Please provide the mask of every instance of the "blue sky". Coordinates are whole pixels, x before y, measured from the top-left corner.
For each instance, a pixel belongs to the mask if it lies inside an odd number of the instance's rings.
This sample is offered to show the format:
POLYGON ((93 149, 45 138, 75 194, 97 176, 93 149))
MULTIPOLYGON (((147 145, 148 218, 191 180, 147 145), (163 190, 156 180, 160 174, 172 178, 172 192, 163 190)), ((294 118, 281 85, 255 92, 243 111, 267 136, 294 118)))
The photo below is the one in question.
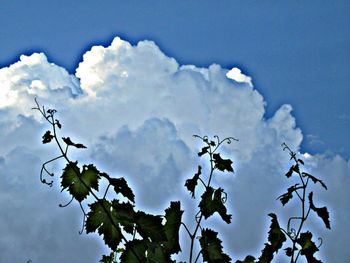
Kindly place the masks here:
MULTIPOLYGON (((350 129, 350 71, 350 1, 344 1, 161 1, 103 1, 103 4, 92 1, 76 2, 75 1, 50 1, 0 1, 0 41, 0 98, 0 180, 1 204, 11 209, 6 220, 19 231, 6 232, 6 238, 0 240, 0 250, 15 251, 20 249, 17 260, 24 260, 27 255, 38 260, 46 260, 45 251, 52 253, 57 247, 68 253, 55 252, 57 262, 64 262, 69 254, 73 260, 80 258, 79 249, 89 248, 84 261, 99 257, 103 247, 99 241, 77 235, 81 218, 77 207, 66 211, 57 208, 60 195, 42 187, 36 177, 45 152, 40 144, 40 132, 45 129, 42 122, 30 110, 34 96, 62 111, 61 119, 73 134, 92 145, 82 158, 96 162, 106 170, 131 175, 136 185, 152 186, 163 172, 172 170, 163 185, 184 185, 175 172, 188 177, 194 162, 192 134, 198 132, 221 133, 240 138, 240 143, 227 152, 235 156, 238 167, 234 182, 224 180, 233 196, 240 196, 245 200, 241 205, 233 200, 232 209, 238 216, 234 229, 238 235, 250 228, 236 226, 246 217, 253 216, 265 221, 266 214, 280 205, 270 204, 281 191, 279 179, 266 179, 265 174, 282 174, 289 160, 280 149, 280 143, 285 140, 308 159, 308 167, 330 184, 328 193, 319 192, 321 200, 333 209, 335 229, 327 236, 321 258, 330 261, 335 254, 341 259, 348 258, 342 244, 350 243, 344 229, 348 229, 349 212, 345 212, 349 198, 346 187, 350 181, 350 143, 347 135, 350 129), (224 77, 232 67, 239 67, 244 74, 252 78, 253 88, 247 83, 240 84, 224 77), (22 240, 20 230, 28 231, 23 220, 16 219, 19 210, 30 211, 33 228, 27 238, 22 240), (28 177, 23 186, 31 193, 22 193, 17 197, 20 179, 24 171, 28 177), (261 194, 261 208, 247 192, 252 191, 261 194), (43 223, 47 231, 43 239, 52 245, 43 245, 39 237, 43 223), (139 147, 144 140, 157 140, 164 143, 139 147), (146 148, 150 150, 148 162, 140 160, 146 148), (146 166, 150 178, 146 180, 140 177, 146 166), (47 203, 42 206, 29 201, 46 199, 47 203), (131 145, 138 150, 119 152, 131 145), (156 163, 158 151, 162 153, 160 164, 156 163), (247 211, 253 205, 260 208, 255 211, 247 211), (95 96, 104 99, 105 104, 95 100, 95 96), (23 163, 22 167, 10 168, 19 162, 23 163), (192 109, 191 114, 182 111, 187 108, 192 109), (73 99, 72 93, 79 94, 77 99, 73 99), (267 155, 276 163, 270 164, 267 155), (33 245, 30 239, 39 240, 33 245), (228 122, 233 127, 224 127, 228 122), (139 157, 136 163, 130 160, 139 157)), ((265 240, 257 238, 266 233, 266 225, 262 223, 253 227, 256 233, 251 240, 228 241, 236 255, 258 251, 265 240)), ((139 188, 140 203, 153 209, 165 208, 166 203, 154 205, 155 201, 180 193, 164 187, 164 190, 151 196, 139 188)), ((323 229, 316 224, 311 227, 323 233, 323 229)))

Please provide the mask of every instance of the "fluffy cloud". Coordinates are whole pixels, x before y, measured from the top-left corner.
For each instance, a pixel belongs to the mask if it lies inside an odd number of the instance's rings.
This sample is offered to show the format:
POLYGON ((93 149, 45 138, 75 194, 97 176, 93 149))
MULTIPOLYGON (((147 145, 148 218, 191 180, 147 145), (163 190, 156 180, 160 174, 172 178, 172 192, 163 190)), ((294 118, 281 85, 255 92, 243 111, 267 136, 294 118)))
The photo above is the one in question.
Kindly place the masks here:
MULTIPOLYGON (((200 145, 191 135, 218 135, 222 138, 232 136, 240 140, 223 148, 225 155, 233 158, 236 172, 234 176, 225 176, 214 178, 213 184, 223 184, 229 195, 228 207, 233 216, 233 224, 228 226, 218 225, 227 243, 225 247, 235 257, 261 249, 265 241, 268 223, 266 214, 279 208, 279 203, 274 198, 283 191, 284 173, 288 167, 289 156, 281 148, 281 143, 285 142, 293 149, 298 151, 302 140, 302 133, 291 113, 291 105, 282 105, 269 120, 265 118, 265 103, 262 96, 251 84, 251 79, 235 68, 230 71, 214 64, 206 68, 199 68, 193 65, 179 65, 175 59, 165 56, 153 41, 141 41, 135 47, 116 37, 109 47, 95 46, 85 53, 75 75, 68 74, 66 70, 47 61, 44 53, 21 57, 19 62, 0 70, 0 132, 0 154, 1 206, 11 210, 6 217, 0 217, 0 221, 5 225, 10 223, 22 231, 0 230, 7 237, 0 239, 0 250, 7 250, 6 259, 14 255, 18 256, 17 261, 24 261, 23 256, 32 255, 32 260, 59 262, 69 261, 69 257, 77 262, 93 262, 101 251, 100 247, 94 248, 96 240, 82 238, 76 234, 79 228, 79 211, 67 210, 54 210, 59 196, 46 189, 36 180, 43 157, 54 155, 55 149, 48 145, 46 151, 40 143, 41 132, 45 131, 43 120, 39 118, 38 113, 29 109, 34 106, 34 97, 44 104, 58 109, 63 126, 73 139, 79 140, 88 146, 87 150, 73 153, 75 157, 81 156, 84 160, 96 162, 98 167, 116 176, 125 176, 136 191, 136 197, 140 206, 159 212, 178 195, 185 201, 186 215, 194 215, 188 195, 184 196, 184 180, 194 173, 197 165, 196 150, 200 145), (23 242, 20 235, 27 224, 25 220, 17 220, 30 208, 31 229, 23 242), (41 226, 50 229, 54 224, 58 230, 42 241, 39 236, 41 226), (51 257, 44 259, 44 254, 38 253, 37 259, 31 251, 30 239, 51 257), (48 200, 37 205, 32 200, 51 195, 48 200), (9 197, 21 206, 15 210, 8 203, 9 197), (6 240, 13 240, 19 246, 10 246, 6 240), (90 253, 84 256, 79 253, 79 248, 90 253), (23 181, 23 172, 32 179, 23 181), (81 241, 65 242, 66 238, 81 241), (69 219, 78 223, 68 224, 69 219), (11 176, 5 172, 12 169, 11 176), (18 197, 18 192, 27 196, 18 197), (54 249, 53 242, 60 250, 54 249), (62 251, 68 252, 62 257, 62 251), (80 256, 81 260, 74 260, 80 256)), ((324 178, 335 197, 326 194, 320 195, 336 217, 334 235, 328 234, 323 246, 328 256, 341 254, 341 246, 334 247, 335 240, 349 241, 339 230, 345 227, 350 214, 344 209, 345 203, 336 200, 349 200, 349 195, 344 186, 349 179, 349 163, 340 157, 328 158, 320 156, 308 156, 308 162, 317 174, 328 174, 329 167, 334 167, 330 172, 332 177, 324 178)), ((322 234, 323 229, 313 226, 322 234)))

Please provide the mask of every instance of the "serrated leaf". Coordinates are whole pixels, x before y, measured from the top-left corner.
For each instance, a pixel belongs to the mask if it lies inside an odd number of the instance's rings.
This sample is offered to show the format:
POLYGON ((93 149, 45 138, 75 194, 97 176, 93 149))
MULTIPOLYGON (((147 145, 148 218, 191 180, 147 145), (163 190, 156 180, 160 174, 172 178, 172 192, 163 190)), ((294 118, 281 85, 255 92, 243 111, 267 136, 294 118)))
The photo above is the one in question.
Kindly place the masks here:
POLYGON ((181 250, 179 242, 179 231, 181 224, 182 213, 185 211, 181 210, 180 203, 179 201, 176 202, 172 202, 170 203, 170 207, 165 210, 165 217, 166 221, 164 227, 164 229, 167 240, 165 243, 164 247, 167 252, 171 254, 180 252, 181 250))
POLYGON ((109 256, 103 255, 101 260, 98 262, 105 263, 113 263, 113 258, 114 260, 113 254, 112 252, 109 256))
POLYGON ((287 189, 287 193, 281 195, 276 199, 279 199, 281 202, 283 206, 289 202, 289 200, 291 200, 293 196, 293 192, 297 190, 298 188, 297 189, 298 184, 297 184, 293 186, 292 186, 287 189))
POLYGON ((254 257, 250 255, 248 255, 248 257, 247 255, 243 261, 239 260, 238 260, 234 263, 254 263, 255 261, 255 257, 254 257))
POLYGON ((286 240, 285 234, 281 231, 277 218, 277 216, 273 213, 267 214, 272 218, 269 232, 268 233, 268 239, 269 243, 265 243, 265 246, 260 257, 259 258, 259 262, 263 263, 267 262, 271 262, 275 253, 281 248, 283 244, 286 240))
POLYGON ((54 137, 51 133, 51 131, 47 130, 49 131, 46 131, 44 135, 42 137, 43 141, 42 139, 42 142, 44 144, 51 142, 51 141, 54 137))
POLYGON ((201 166, 198 166, 198 170, 197 172, 192 179, 187 179, 185 185, 190 192, 191 192, 192 196, 192 198, 195 198, 195 188, 197 184, 197 182, 201 173, 201 166))
POLYGON ((314 256, 315 253, 319 250, 316 246, 314 242, 312 240, 312 233, 308 231, 307 232, 301 233, 299 239, 298 237, 297 242, 301 247, 300 254, 305 256, 307 260, 308 263, 322 263, 321 261, 316 259, 314 256))
POLYGON ((135 240, 130 241, 125 244, 125 250, 120 257, 121 263, 126 263, 143 262, 147 262, 146 259, 146 254, 145 256, 148 246, 148 241, 146 240, 139 240, 135 239, 135 240))
POLYGON ((162 222, 162 218, 160 216, 150 215, 152 214, 147 214, 141 211, 138 211, 135 216, 135 218, 136 228, 139 234, 145 239, 149 239, 152 241, 157 242, 166 241, 166 237, 165 232, 163 228, 162 222))
POLYGON ((145 262, 154 263, 169 263, 176 262, 171 260, 171 254, 164 251, 164 250, 160 243, 150 243, 150 244, 147 250, 147 257, 146 255, 147 261, 145 262))
POLYGON ((118 200, 113 200, 112 202, 112 206, 116 213, 117 221, 118 219, 119 224, 123 226, 124 231, 130 234, 133 234, 134 230, 135 219, 135 215, 134 206, 130 203, 129 202, 125 203, 126 202, 121 203, 120 204, 118 200))
POLYGON ((204 147, 200 150, 202 151, 198 153, 198 156, 201 156, 207 153, 208 153, 208 149, 211 147, 207 146, 205 147, 204 147))
POLYGON ((85 228, 87 233, 96 232, 94 231, 98 230, 99 235, 103 236, 106 245, 112 249, 112 250, 116 250, 118 246, 122 239, 122 235, 121 230, 118 224, 117 214, 114 208, 113 210, 110 202, 104 199, 89 205, 91 210, 87 215, 86 223, 85 228))
POLYGON ((217 237, 218 233, 210 229, 203 229, 201 234, 201 238, 199 240, 201 247, 201 253, 203 258, 203 262, 220 263, 227 262, 231 262, 231 258, 222 251, 222 244, 221 246, 222 241, 217 237))
POLYGON ((69 146, 73 146, 77 148, 88 148, 82 144, 78 143, 75 143, 71 141, 70 137, 64 138, 66 137, 62 137, 63 141, 69 146))
POLYGON ((232 215, 227 214, 227 210, 223 203, 222 198, 223 189, 221 188, 215 190, 211 187, 207 187, 206 191, 205 191, 201 197, 201 200, 199 206, 200 210, 205 218, 206 219, 212 215, 216 212, 218 212, 222 219, 227 223, 231 223, 231 219, 232 215))
POLYGON ((323 187, 327 190, 327 186, 325 185, 323 181, 317 178, 312 175, 305 172, 303 172, 302 175, 308 177, 316 184, 318 181, 322 186, 323 187))
POLYGON ((67 188, 69 192, 76 200, 80 202, 86 198, 89 194, 90 189, 92 188, 98 191, 98 180, 100 179, 99 172, 94 165, 90 164, 86 166, 84 164, 82 173, 77 165, 77 162, 71 162, 66 165, 63 171, 64 171, 61 177, 62 179, 61 183, 62 191, 67 188))
POLYGON ((126 181, 123 177, 119 178, 114 178, 108 177, 109 183, 114 187, 114 191, 118 194, 119 193, 130 200, 130 201, 134 203, 135 201, 135 196, 132 191, 132 190, 128 185, 126 181))
POLYGON ((215 153, 214 155, 213 153, 214 164, 215 162, 215 167, 221 171, 223 171, 224 173, 225 170, 229 172, 234 172, 234 171, 231 165, 233 162, 229 159, 222 159, 220 155, 215 153))
POLYGON ((330 224, 329 215, 329 211, 328 213, 327 207, 323 206, 325 207, 318 208, 314 206, 313 199, 313 192, 310 192, 308 198, 309 196, 310 209, 316 212, 318 216, 322 219, 326 227, 326 228, 331 229, 330 224))

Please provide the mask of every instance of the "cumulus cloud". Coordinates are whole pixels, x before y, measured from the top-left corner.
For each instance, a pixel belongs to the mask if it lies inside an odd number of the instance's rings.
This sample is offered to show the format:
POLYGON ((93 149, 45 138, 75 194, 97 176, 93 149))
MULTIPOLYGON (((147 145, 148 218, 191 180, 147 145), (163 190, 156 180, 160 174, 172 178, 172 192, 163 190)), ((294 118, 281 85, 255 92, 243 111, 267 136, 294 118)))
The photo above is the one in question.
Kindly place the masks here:
MULTIPOLYGON (((24 228, 27 223, 18 219, 27 206, 31 209, 32 230, 27 233, 26 241, 14 246, 6 244, 6 239, 0 240, 0 250, 8 251, 7 256, 17 255, 20 262, 25 254, 31 256, 29 240, 33 240, 51 256, 41 261, 54 262, 51 257, 58 258, 57 262, 70 261, 62 258, 62 251, 68 251, 73 259, 79 255, 78 248, 90 252, 79 262, 90 262, 93 257, 101 253, 101 247, 92 248, 96 243, 94 239, 85 239, 77 235, 79 222, 64 229, 67 220, 80 221, 79 212, 68 212, 63 209, 51 214, 59 195, 43 189, 37 178, 42 158, 54 155, 54 147, 47 146, 46 150, 40 145, 41 133, 45 131, 44 122, 35 111, 29 109, 34 106, 34 96, 45 105, 57 108, 63 127, 71 137, 88 146, 88 150, 73 153, 75 158, 80 156, 87 161, 96 162, 97 166, 115 176, 125 176, 136 191, 136 199, 141 207, 160 212, 167 206, 167 201, 176 199, 177 194, 183 200, 189 200, 184 206, 190 208, 189 195, 184 196, 183 181, 197 169, 196 149, 201 146, 193 139, 192 134, 207 135, 232 136, 240 140, 223 148, 225 155, 234 159, 236 174, 232 176, 214 178, 213 184, 223 184, 229 195, 228 207, 233 216, 233 224, 228 226, 217 225, 225 234, 226 246, 235 259, 240 255, 261 249, 266 238, 268 220, 265 214, 277 210, 279 205, 275 199, 283 189, 289 157, 281 148, 281 143, 286 142, 294 151, 299 151, 303 136, 292 114, 292 105, 282 105, 270 119, 265 118, 265 102, 261 94, 252 86, 251 79, 236 68, 229 71, 216 64, 203 69, 192 65, 179 65, 176 60, 163 54, 153 41, 141 41, 135 46, 116 37, 109 47, 95 46, 85 53, 75 75, 71 75, 64 69, 48 61, 44 54, 34 54, 30 56, 21 56, 20 61, 0 70, 0 80, 3 84, 0 89, 0 177, 3 196, 0 200, 0 205, 13 209, 7 204, 10 197, 21 204, 22 209, 14 210, 5 217, 0 218, 4 223, 17 222, 18 228, 24 228), (53 224, 60 230, 50 236, 50 242, 43 242, 38 235, 40 226, 50 229, 53 224), (32 199, 52 195, 44 205, 34 205, 32 199), (62 241, 75 235, 74 248, 69 247, 72 243, 62 241), (21 164, 10 175, 5 172, 16 164, 21 164), (26 188, 24 195, 20 200, 16 194, 26 188), (19 180, 24 171, 30 180, 19 180), (55 250, 51 243, 59 244, 60 251, 55 250), (41 213, 41 219, 35 219, 35 215, 41 213), (19 255, 18 250, 26 253, 19 255), (24 148, 27 154, 22 154, 24 148)), ((349 180, 349 162, 340 157, 328 158, 317 156, 308 156, 309 164, 317 174, 323 172, 328 173, 327 167, 334 167, 331 177, 324 180, 331 183, 330 189, 336 197, 332 199, 328 194, 321 195, 325 203, 332 207, 335 217, 341 215, 344 219, 334 219, 337 228, 341 230, 349 216, 349 212, 340 212, 345 204, 335 199, 350 200, 343 182, 349 180)), ((323 246, 328 255, 340 254, 340 248, 331 245, 337 236, 328 235, 323 246)), ((20 241, 19 233, 5 228, 1 230, 9 240, 20 241)), ((193 206, 186 213, 193 215, 193 206)))

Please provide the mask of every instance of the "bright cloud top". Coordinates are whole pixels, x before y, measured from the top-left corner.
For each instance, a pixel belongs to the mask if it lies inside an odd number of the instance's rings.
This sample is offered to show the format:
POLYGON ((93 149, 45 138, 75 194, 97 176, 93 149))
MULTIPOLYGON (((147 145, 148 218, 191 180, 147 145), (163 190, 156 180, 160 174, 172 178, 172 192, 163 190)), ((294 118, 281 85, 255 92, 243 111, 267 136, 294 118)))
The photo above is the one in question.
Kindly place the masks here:
MULTIPOLYGON (((89 159, 113 174, 119 173, 127 177, 137 189, 137 202, 155 209, 166 207, 158 201, 173 199, 182 194, 184 179, 194 172, 197 160, 195 150, 198 146, 192 135, 211 135, 218 134, 221 138, 231 136, 240 140, 225 148, 225 154, 233 156, 236 166, 236 176, 223 179, 229 195, 233 200, 229 208, 235 215, 235 222, 246 222, 242 225, 233 224, 229 231, 242 238, 253 227, 251 238, 233 240, 227 235, 228 245, 235 255, 246 252, 252 247, 261 249, 261 233, 265 233, 266 210, 272 210, 274 200, 284 181, 283 174, 289 158, 279 145, 285 141, 292 149, 299 150, 302 139, 302 132, 296 125, 291 105, 282 105, 270 119, 265 118, 265 103, 261 94, 253 88, 251 78, 245 75, 237 68, 227 70, 216 64, 203 69, 192 65, 179 65, 175 59, 165 56, 153 41, 141 41, 135 46, 116 37, 109 47, 95 46, 85 53, 75 75, 70 75, 65 69, 49 62, 43 53, 28 56, 21 56, 19 61, 8 67, 0 69, 0 142, 2 146, 0 153, 1 182, 3 195, 16 197, 16 190, 14 182, 21 182, 23 171, 14 172, 10 177, 1 171, 12 168, 8 165, 18 161, 22 167, 39 167, 44 156, 38 133, 45 130, 37 112, 31 111, 35 96, 43 104, 57 109, 64 129, 68 129, 72 138, 79 137, 89 147, 83 154, 85 159, 89 159), (29 154, 35 156, 34 161, 28 159, 29 154)), ((338 160, 308 155, 308 159, 314 170, 322 173, 319 168, 328 163, 341 163, 343 168, 337 171, 329 184, 344 199, 349 197, 347 192, 341 190, 343 186, 340 182, 349 178, 344 174, 349 173, 349 162, 342 159, 338 160)), ((67 232, 53 230, 51 238, 65 250, 79 258, 79 243, 66 249, 60 239, 77 230, 75 226, 66 226, 67 232)), ((36 220, 32 213, 33 228, 20 246, 26 246, 30 240, 38 240, 36 246, 43 245, 40 239, 40 226, 43 220, 36 220)), ((17 255, 18 248, 10 247, 0 237, 0 251, 8 251, 5 258, 17 255)), ((31 199, 44 193, 33 192, 19 203, 19 207, 32 207, 31 199)), ((20 232, 10 232, 11 226, 0 230, 15 240, 24 239, 20 232)), ((48 221, 53 220, 51 213, 54 197, 52 201, 40 208, 45 212, 48 221)), ((48 260, 47 253, 30 254, 34 262, 48 260)), ((328 198, 325 194, 325 200, 330 200, 329 206, 340 210, 345 205, 328 198)), ((39 182, 32 179, 24 182, 29 190, 38 188, 39 182)), ((327 240, 326 253, 342 253, 327 240)), ((335 231, 342 239, 350 241, 344 233, 335 231)), ((70 261, 60 255, 57 262, 70 261)), ((31 171, 30 178, 37 177, 37 172, 31 171)), ((0 198, 0 205, 5 206, 6 199, 0 198)), ((11 219, 3 224, 20 223, 11 219)), ((60 215, 64 218, 65 211, 60 209, 60 215)), ((48 246, 51 254, 58 253, 48 246)), ((92 260, 86 256, 82 262, 92 260)), ((37 206, 33 211, 40 211, 37 206)), ((348 212, 344 218, 349 218, 348 212)))

